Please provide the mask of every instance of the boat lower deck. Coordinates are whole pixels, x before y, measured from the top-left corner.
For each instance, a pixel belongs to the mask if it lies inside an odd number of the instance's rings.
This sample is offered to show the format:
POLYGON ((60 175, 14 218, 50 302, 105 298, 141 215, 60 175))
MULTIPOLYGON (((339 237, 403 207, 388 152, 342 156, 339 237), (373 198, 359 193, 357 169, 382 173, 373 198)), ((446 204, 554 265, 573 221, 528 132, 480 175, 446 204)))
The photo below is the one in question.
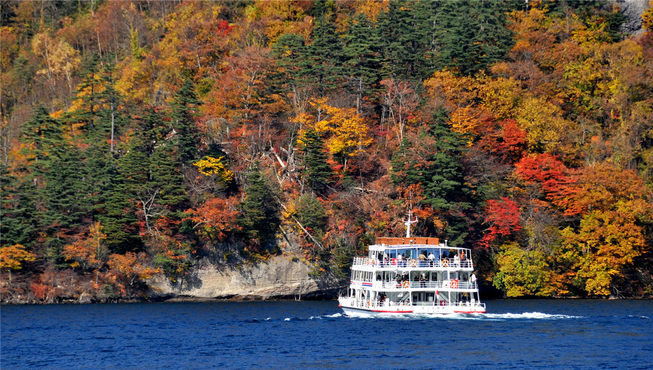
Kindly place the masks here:
POLYGON ((339 305, 346 315, 351 316, 382 316, 405 315, 439 315, 462 314, 482 314, 486 313, 485 307, 480 305, 472 307, 446 306, 416 306, 410 307, 406 306, 384 307, 367 308, 361 307, 354 307, 339 305))
POLYGON ((459 302, 456 304, 446 304, 444 301, 437 304, 394 304, 386 302, 381 303, 365 301, 361 301, 346 297, 339 297, 339 306, 347 314, 351 313, 358 314, 362 312, 375 315, 400 314, 480 314, 486 312, 485 304, 478 302, 459 302))

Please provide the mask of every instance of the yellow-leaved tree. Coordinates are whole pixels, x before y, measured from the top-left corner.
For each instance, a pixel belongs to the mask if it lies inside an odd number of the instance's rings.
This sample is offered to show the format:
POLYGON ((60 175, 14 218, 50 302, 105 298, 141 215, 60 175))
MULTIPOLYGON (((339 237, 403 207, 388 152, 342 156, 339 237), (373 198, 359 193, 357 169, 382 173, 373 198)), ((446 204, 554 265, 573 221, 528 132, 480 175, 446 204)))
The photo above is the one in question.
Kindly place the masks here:
POLYGON ((72 91, 72 76, 79 66, 81 61, 81 58, 78 51, 65 41, 61 39, 53 39, 48 33, 38 33, 32 40, 32 51, 41 58, 44 68, 37 70, 37 75, 44 76, 53 87, 58 78, 65 77, 69 90, 72 91))
POLYGON ((300 131, 300 137, 298 141, 301 143, 307 131, 313 130, 319 135, 326 138, 326 145, 331 155, 341 160, 346 169, 348 159, 361 153, 368 146, 373 142, 369 132, 370 130, 363 117, 356 113, 355 109, 339 108, 327 104, 326 99, 319 99, 310 105, 316 110, 316 114, 312 115, 308 114, 302 114, 295 119, 303 125, 300 131))
POLYGON ((26 251, 24 246, 20 244, 17 244, 0 248, 0 269, 6 270, 9 274, 9 283, 11 283, 11 270, 18 270, 22 269, 25 263, 34 261, 36 257, 32 252, 26 251))
POLYGON ((568 199, 561 199, 560 203, 583 214, 579 227, 568 227, 561 231, 561 245, 556 252, 555 261, 570 266, 576 272, 574 281, 581 283, 587 294, 604 296, 612 294, 613 283, 616 278, 623 277, 624 269, 633 263, 636 258, 645 253, 647 248, 643 225, 653 214, 653 205, 651 201, 651 192, 633 170, 623 170, 609 163, 600 163, 586 168, 578 177, 578 181, 567 186, 568 199))
POLYGON ((535 296, 549 296, 552 292, 549 283, 552 275, 545 254, 539 250, 525 250, 521 248, 515 243, 509 243, 501 246, 500 251, 496 258, 498 271, 492 278, 493 285, 499 289, 505 291, 507 297, 535 296))
POLYGON ((233 179, 234 175, 232 171, 223 163, 224 155, 216 158, 210 156, 206 156, 192 164, 197 167, 200 172, 206 176, 211 176, 216 175, 225 183, 230 183, 233 179))

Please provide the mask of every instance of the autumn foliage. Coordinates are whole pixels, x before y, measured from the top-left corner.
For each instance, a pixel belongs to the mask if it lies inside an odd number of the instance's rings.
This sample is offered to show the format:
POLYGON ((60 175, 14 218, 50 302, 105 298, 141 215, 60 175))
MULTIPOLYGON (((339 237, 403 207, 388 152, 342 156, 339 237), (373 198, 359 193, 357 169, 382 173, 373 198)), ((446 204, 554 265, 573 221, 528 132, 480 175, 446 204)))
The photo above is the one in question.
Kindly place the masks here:
POLYGON ((641 13, 642 31, 627 34, 622 27, 625 12, 599 2, 513 1, 282 1, 239 2, 169 1, 40 2, 27 1, 3 3, 0 33, 0 261, 3 275, 0 302, 25 297, 39 303, 90 296, 103 301, 140 296, 155 273, 165 275, 173 286, 182 287, 192 270, 206 261, 221 264, 245 264, 282 254, 299 255, 312 267, 313 276, 346 280, 351 260, 378 236, 402 235, 404 214, 410 210, 420 219, 412 231, 473 248, 482 282, 510 296, 653 296, 651 252, 653 223, 653 37, 651 8, 641 13))
POLYGON ((522 228, 520 224, 520 216, 519 207, 517 203, 503 196, 500 200, 488 200, 488 204, 486 210, 487 216, 486 221, 490 226, 483 238, 481 240, 481 244, 487 247, 501 237, 507 237, 512 234, 519 231, 522 228))

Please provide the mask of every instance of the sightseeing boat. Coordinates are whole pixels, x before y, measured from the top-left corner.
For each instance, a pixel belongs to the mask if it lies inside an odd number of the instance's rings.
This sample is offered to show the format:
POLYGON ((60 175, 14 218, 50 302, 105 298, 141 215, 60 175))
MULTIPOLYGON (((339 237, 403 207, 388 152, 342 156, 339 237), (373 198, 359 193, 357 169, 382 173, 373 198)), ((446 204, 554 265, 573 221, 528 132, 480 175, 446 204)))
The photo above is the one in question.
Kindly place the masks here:
POLYGON ((450 247, 447 242, 441 243, 438 238, 424 237, 411 237, 409 226, 417 220, 411 220, 410 215, 406 221, 406 237, 381 237, 376 239, 376 244, 369 246, 368 256, 354 258, 351 270, 350 286, 345 294, 339 297, 339 305, 347 315, 351 315, 442 314, 481 314, 486 312, 485 303, 481 304, 470 250, 466 248, 450 247))

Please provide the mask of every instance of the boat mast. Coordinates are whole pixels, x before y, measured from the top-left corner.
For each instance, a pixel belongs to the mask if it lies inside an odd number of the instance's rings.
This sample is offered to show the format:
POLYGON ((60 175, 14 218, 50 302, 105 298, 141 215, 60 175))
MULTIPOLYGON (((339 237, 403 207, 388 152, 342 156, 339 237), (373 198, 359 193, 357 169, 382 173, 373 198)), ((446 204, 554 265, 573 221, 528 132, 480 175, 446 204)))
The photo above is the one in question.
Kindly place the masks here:
POLYGON ((412 212, 408 211, 408 216, 405 220, 404 218, 404 223, 406 227, 406 238, 410 238, 410 226, 418 221, 418 220, 415 216, 415 219, 412 219, 412 212))

